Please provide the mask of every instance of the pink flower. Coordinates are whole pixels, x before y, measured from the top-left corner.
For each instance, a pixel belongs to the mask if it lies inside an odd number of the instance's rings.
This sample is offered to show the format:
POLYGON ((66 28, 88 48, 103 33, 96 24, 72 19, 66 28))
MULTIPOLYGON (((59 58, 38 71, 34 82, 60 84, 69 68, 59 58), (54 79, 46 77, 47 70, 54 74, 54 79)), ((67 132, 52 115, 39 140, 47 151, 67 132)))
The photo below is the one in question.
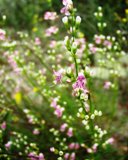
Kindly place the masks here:
POLYGON ((54 152, 55 150, 54 146, 53 148, 52 146, 50 149, 51 152, 54 152))
POLYGON ((38 157, 39 159, 40 160, 46 160, 44 158, 44 154, 42 153, 40 153, 38 157))
POLYGON ((112 46, 112 42, 111 42, 107 40, 105 40, 103 44, 105 44, 103 45, 109 48, 113 47, 112 46))
POLYGON ((67 132, 67 136, 70 137, 74 136, 73 135, 73 129, 71 128, 69 128, 67 132))
POLYGON ((54 71, 55 81, 54 80, 55 84, 61 83, 63 71, 61 68, 59 71, 54 71))
POLYGON ((28 118, 28 123, 33 124, 34 124, 34 121, 32 117, 30 116, 26 117, 28 118))
POLYGON ((64 132, 66 129, 68 125, 65 123, 61 125, 60 130, 62 132, 64 132))
POLYGON ((74 149, 75 147, 75 143, 70 143, 68 147, 70 149, 74 149))
POLYGON ((112 85, 110 81, 106 81, 104 84, 104 89, 110 89, 111 85, 112 85))
POLYGON ((67 160, 68 160, 69 156, 69 153, 65 153, 64 155, 64 159, 67 160))
POLYGON ((76 156, 74 152, 73 152, 70 157, 70 160, 75 160, 76 158, 76 156))
POLYGON ((10 149, 12 143, 13 142, 9 141, 5 144, 5 146, 7 150, 10 149))
POLYGON ((51 107, 56 108, 58 100, 58 98, 54 98, 53 100, 52 98, 51 107))
POLYGON ((64 110, 64 108, 63 108, 58 105, 57 105, 55 110, 54 113, 59 119, 62 115, 64 110))
POLYGON ((90 153, 94 152, 93 151, 91 148, 87 148, 87 152, 90 153))
POLYGON ((80 146, 77 142, 75 145, 75 148, 76 150, 80 148, 80 146))
POLYGON ((54 48, 56 46, 57 42, 54 40, 52 40, 49 45, 50 48, 54 48))
POLYGON ((68 16, 69 14, 70 16, 70 13, 67 7, 63 7, 60 11, 61 13, 68 16))
POLYGON ((85 89, 86 80, 83 74, 79 73, 78 78, 77 76, 77 80, 73 85, 73 89, 85 89))
POLYGON ((53 34, 56 34, 57 33, 59 29, 55 26, 52 26, 47 29, 46 30, 45 32, 47 33, 45 34, 48 38, 49 37, 53 34))
POLYGON ((27 155, 29 156, 31 160, 37 160, 38 156, 34 153, 32 152, 27 155))
POLYGON ((79 73, 77 79, 79 81, 85 81, 86 83, 86 81, 85 77, 83 73, 79 73))
POLYGON ((68 147, 70 148, 68 149, 77 149, 75 150, 79 149, 80 145, 77 143, 70 143, 68 147))
POLYGON ((63 0, 62 2, 64 6, 73 5, 73 4, 72 0, 63 0))
POLYGON ((45 11, 44 18, 46 20, 55 20, 57 17, 57 13, 55 12, 51 12, 47 11, 46 13, 45 11))
POLYGON ((2 29, 0 29, 0 40, 4 40, 5 38, 6 32, 2 29))
POLYGON ((6 128, 6 122, 4 122, 1 124, 1 127, 4 131, 6 128))
POLYGON ((88 103, 85 102, 84 105, 86 112, 89 112, 90 110, 90 105, 89 107, 88 103))
POLYGON ((33 132, 34 136, 35 135, 41 134, 40 133, 38 129, 34 129, 33 132))
POLYGON ((35 39, 35 43, 36 45, 40 45, 41 43, 40 38, 36 37, 35 39))
POLYGON ((73 4, 72 0, 63 0, 62 2, 64 6, 60 11, 62 13, 66 15, 70 15, 70 14, 69 10, 72 9, 73 5, 73 4))
POLYGON ((95 43, 97 44, 101 44, 102 40, 100 36, 96 36, 95 39, 95 43))
POLYGON ((78 47, 79 47, 77 52, 78 52, 79 59, 80 58, 81 58, 86 47, 85 42, 86 44, 86 42, 85 38, 78 38, 80 39, 76 39, 76 41, 75 41, 78 47))
POLYGON ((19 69, 15 60, 15 53, 14 51, 14 55, 12 55, 8 56, 8 62, 12 68, 13 68, 14 72, 18 74, 20 71, 20 67, 19 69))
POLYGON ((110 138, 105 142, 108 144, 113 144, 115 140, 112 136, 111 138, 110 138))
POLYGON ((84 91, 82 92, 86 94, 88 92, 86 88, 86 82, 87 84, 86 79, 83 73, 79 73, 77 79, 77 80, 72 86, 74 90, 73 95, 76 95, 79 90, 84 91))
POLYGON ((98 144, 96 143, 92 146, 93 152, 96 152, 97 150, 98 144))
POLYGON ((97 52, 97 47, 93 46, 95 45, 90 44, 89 47, 91 53, 94 54, 97 52))

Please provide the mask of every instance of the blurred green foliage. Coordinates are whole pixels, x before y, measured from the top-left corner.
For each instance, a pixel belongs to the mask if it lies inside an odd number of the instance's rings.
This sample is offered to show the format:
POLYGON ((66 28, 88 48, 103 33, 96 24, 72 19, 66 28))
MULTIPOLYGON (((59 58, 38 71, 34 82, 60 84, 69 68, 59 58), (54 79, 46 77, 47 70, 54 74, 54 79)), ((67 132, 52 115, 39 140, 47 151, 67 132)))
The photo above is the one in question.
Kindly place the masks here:
MULTIPOLYGON (((12 0, 14 1, 7 0, 0 0, 0 26, 8 26, 17 29, 17 30, 22 29, 30 29, 34 27, 36 23, 42 22, 43 18, 43 15, 45 11, 50 10, 57 11, 59 14, 61 6, 62 8, 61 1, 59 0, 12 0), (5 14, 6 18, 6 21, 2 22, 2 18, 5 14)), ((104 0, 78 0, 74 0, 75 5, 76 5, 79 12, 79 15, 81 15, 83 19, 83 23, 82 24, 81 29, 85 34, 88 39, 91 39, 94 34, 98 32, 94 15, 94 13, 97 9, 98 5, 103 7, 104 15, 104 21, 106 21, 108 25, 108 26, 105 30, 105 34, 111 33, 112 34, 117 29, 125 28, 123 27, 127 25, 123 25, 118 22, 121 18, 125 17, 125 10, 127 7, 127 0, 118 0, 115 4, 115 0, 108 0, 107 2, 104 0)))
POLYGON ((2 22, 1 25, 6 25, 4 26, 14 27, 16 29, 29 29, 33 27, 35 23, 38 23, 39 18, 41 15, 41 13, 49 8, 51 4, 50 2, 52 1, 48 0, 14 0, 12 1, 8 0, 0 0, 0 15, 1 21, 3 16, 6 16, 6 20, 4 24, 2 22))

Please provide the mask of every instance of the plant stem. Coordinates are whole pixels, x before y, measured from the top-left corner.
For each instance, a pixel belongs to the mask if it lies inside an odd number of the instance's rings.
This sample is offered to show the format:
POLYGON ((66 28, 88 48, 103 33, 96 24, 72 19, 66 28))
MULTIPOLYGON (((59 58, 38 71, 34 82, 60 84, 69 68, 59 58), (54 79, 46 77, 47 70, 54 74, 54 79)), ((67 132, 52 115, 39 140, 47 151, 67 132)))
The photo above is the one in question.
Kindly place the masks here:
POLYGON ((76 77, 78 77, 78 67, 77 63, 76 56, 74 53, 73 55, 75 66, 76 73, 76 77))

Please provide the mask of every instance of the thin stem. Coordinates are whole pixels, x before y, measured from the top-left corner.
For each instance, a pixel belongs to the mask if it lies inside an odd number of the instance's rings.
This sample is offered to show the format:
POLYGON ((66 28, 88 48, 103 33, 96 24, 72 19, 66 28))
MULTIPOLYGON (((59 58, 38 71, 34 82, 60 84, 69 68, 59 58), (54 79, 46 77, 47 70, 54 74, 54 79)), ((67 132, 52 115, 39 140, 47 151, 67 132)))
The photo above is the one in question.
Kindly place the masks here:
POLYGON ((77 63, 76 56, 74 53, 73 55, 75 66, 76 73, 76 77, 78 77, 78 67, 77 63))

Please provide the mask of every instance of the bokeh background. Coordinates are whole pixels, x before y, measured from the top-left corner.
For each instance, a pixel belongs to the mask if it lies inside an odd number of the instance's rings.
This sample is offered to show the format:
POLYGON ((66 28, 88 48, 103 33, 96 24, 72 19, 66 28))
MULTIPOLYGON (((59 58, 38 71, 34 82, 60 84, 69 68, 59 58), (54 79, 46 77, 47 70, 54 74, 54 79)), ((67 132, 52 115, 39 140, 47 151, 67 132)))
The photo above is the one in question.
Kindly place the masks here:
MULTIPOLYGON (((46 148, 39 143, 44 141, 48 148, 52 140, 52 136, 47 132, 37 137, 33 137, 32 131, 33 127, 29 125, 23 112, 23 109, 27 108, 36 116, 41 120, 43 118, 48 124, 46 128, 51 127, 53 121, 53 126, 59 125, 58 120, 54 117, 52 117, 52 111, 48 109, 49 103, 43 99, 43 105, 41 99, 41 93, 36 90, 38 90, 33 83, 36 83, 37 77, 30 74, 27 80, 21 77, 15 76, 9 66, 4 57, 3 59, 2 53, 7 51, 12 52, 16 50, 20 51, 22 56, 31 55, 26 60, 25 64, 33 67, 33 64, 28 62, 34 62, 35 72, 42 67, 42 63, 47 68, 43 62, 39 63, 38 58, 36 60, 34 53, 43 51, 44 53, 41 58, 48 59, 48 66, 49 70, 52 70, 52 64, 56 65, 56 61, 52 63, 47 57, 47 53, 50 58, 50 53, 51 53, 53 57, 57 54, 63 54, 63 50, 58 47, 56 54, 51 52, 47 52, 50 39, 51 40, 62 41, 67 32, 61 20, 62 16, 60 9, 62 8, 62 4, 61 0, 0 0, 0 28, 5 30, 12 42, 16 41, 17 47, 10 42, 10 44, 0 49, 0 69, 4 70, 4 74, 0 77, 1 86, 0 87, 1 98, 0 111, 0 122, 7 121, 9 128, 6 132, 2 141, 3 146, 11 136, 10 131, 13 130, 19 133, 22 133, 26 135, 35 142, 36 141, 40 149, 44 150, 46 153, 46 157, 48 157, 48 152, 46 148), (53 37, 47 38, 45 36, 45 30, 53 24, 56 24, 60 29, 58 34, 53 37), (50 11, 57 12, 59 18, 54 22, 44 21, 44 15, 46 11, 50 11), (35 37, 39 37, 41 41, 41 48, 37 52, 33 45, 35 37), (13 92, 18 84, 21 83, 20 90, 15 95, 13 92), (35 78, 30 85, 29 80, 33 77, 35 78), (37 94, 31 94, 32 90, 39 93, 37 94), (11 77, 9 80, 4 77, 11 77), (2 99, 4 99, 4 103, 3 105, 2 99), (49 139, 48 142, 45 140, 49 139)), ((121 68, 122 76, 120 76, 116 82, 118 87, 115 90, 111 89, 105 92, 102 86, 104 82, 104 78, 99 77, 93 80, 91 87, 94 95, 93 100, 99 110, 103 112, 104 116, 98 122, 100 125, 109 130, 109 134, 113 136, 116 140, 115 147, 104 159, 117 160, 127 160, 128 132, 128 118, 127 120, 128 112, 128 0, 74 0, 74 5, 77 9, 77 13, 82 17, 82 22, 80 27, 80 31, 88 43, 92 42, 95 34, 100 34, 99 30, 97 26, 97 21, 94 15, 100 5, 103 9, 103 21, 107 22, 107 27, 102 32, 103 35, 116 37, 121 49, 127 54, 119 61, 121 68), (116 36, 119 29, 121 33, 121 38, 116 36), (124 40, 120 39, 124 36, 124 40)), ((68 106, 74 106, 74 102, 71 96, 66 88, 63 93, 58 89, 57 90, 61 97, 62 101, 68 102, 67 115, 74 114, 78 111, 68 106)), ((48 71, 47 76, 49 77, 48 82, 51 86, 51 76, 48 71)), ((95 67, 95 59, 91 58, 92 66, 95 67)), ((45 80, 41 83, 45 86, 45 80)), ((14 148, 12 152, 16 153, 14 148)), ((54 155, 51 160, 55 159, 54 155)), ((104 160, 103 157, 98 159, 104 160)), ((65 61, 61 65, 65 65, 65 61)), ((73 124, 77 126, 79 124, 73 124)), ((1 144, 0 145, 3 148, 1 144)))

